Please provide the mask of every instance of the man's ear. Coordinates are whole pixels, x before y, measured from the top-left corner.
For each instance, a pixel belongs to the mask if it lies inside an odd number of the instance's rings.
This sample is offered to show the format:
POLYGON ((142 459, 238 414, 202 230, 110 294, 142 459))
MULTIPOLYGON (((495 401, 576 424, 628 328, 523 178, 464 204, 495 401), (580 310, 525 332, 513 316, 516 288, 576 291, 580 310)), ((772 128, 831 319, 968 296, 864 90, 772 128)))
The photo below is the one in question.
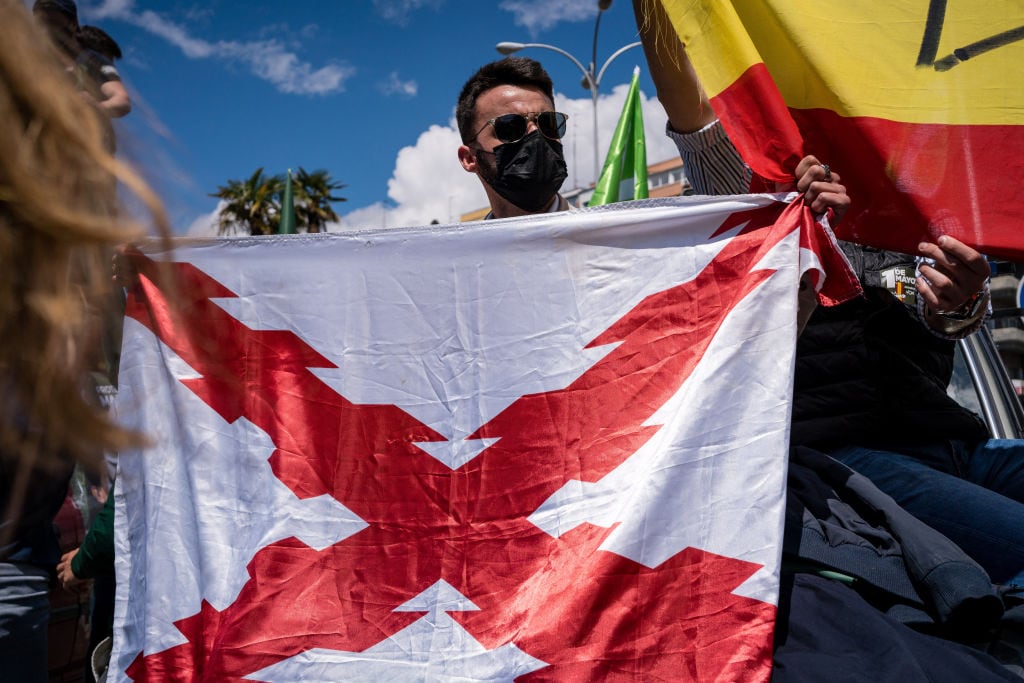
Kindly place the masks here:
POLYGON ((458 157, 461 164, 466 171, 472 173, 477 173, 477 160, 474 151, 466 145, 461 145, 458 150, 458 157))

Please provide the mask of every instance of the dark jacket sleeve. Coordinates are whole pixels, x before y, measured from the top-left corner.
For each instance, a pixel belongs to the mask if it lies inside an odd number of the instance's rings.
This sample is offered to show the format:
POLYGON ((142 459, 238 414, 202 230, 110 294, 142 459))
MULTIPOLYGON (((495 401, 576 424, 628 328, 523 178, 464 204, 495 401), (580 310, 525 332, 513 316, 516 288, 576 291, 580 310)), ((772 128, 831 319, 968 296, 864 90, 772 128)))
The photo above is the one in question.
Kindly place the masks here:
POLYGON ((77 578, 93 578, 99 575, 112 575, 114 571, 114 491, 112 487, 108 495, 107 501, 94 520, 78 552, 71 562, 71 569, 77 578))

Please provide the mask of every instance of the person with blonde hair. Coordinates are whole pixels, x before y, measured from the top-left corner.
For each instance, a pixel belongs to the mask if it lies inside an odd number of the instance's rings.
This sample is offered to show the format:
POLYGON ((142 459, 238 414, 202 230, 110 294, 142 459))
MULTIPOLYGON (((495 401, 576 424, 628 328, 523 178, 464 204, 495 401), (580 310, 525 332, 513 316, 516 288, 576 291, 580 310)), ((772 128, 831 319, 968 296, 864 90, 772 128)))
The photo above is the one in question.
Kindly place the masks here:
POLYGON ((143 437, 117 427, 82 387, 96 356, 102 312, 99 303, 108 300, 111 285, 109 262, 113 247, 144 236, 144 229, 119 209, 116 190, 119 183, 141 199, 150 211, 157 229, 166 236, 168 228, 158 200, 140 178, 104 149, 102 113, 79 95, 66 75, 62 59, 20 0, 0 0, 0 323, 0 657, 5 681, 47 680, 47 588, 59 555, 51 523, 65 496, 69 474, 75 462, 93 470, 101 466, 103 452, 139 443, 143 437))

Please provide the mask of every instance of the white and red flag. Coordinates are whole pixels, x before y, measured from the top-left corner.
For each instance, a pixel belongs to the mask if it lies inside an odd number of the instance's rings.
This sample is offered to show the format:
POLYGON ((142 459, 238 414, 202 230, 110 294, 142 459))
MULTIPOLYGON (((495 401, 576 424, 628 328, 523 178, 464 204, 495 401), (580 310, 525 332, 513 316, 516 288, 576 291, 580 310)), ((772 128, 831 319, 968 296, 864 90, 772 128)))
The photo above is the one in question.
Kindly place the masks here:
MULTIPOLYGON (((118 595, 112 672, 116 681, 417 681, 768 680, 777 597, 799 277, 837 257, 832 244, 803 208, 766 195, 722 199, 690 198, 464 225, 190 243, 136 257, 141 278, 127 308, 119 407, 128 424, 149 434, 152 447, 120 456, 117 517, 118 595)), ((834 300, 849 294, 849 281, 839 276, 824 283, 834 300)))

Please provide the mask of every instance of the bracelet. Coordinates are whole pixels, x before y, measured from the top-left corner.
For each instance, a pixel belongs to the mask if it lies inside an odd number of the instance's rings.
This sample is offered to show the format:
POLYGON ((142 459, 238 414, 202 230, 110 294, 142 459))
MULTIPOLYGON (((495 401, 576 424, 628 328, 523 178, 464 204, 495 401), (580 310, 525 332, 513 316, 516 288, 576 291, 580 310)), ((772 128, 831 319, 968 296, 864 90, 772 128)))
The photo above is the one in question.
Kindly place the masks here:
POLYGON ((984 299, 985 290, 983 289, 973 295, 958 308, 953 311, 945 312, 938 312, 938 315, 949 320, 960 321, 972 319, 977 315, 980 306, 984 299))

